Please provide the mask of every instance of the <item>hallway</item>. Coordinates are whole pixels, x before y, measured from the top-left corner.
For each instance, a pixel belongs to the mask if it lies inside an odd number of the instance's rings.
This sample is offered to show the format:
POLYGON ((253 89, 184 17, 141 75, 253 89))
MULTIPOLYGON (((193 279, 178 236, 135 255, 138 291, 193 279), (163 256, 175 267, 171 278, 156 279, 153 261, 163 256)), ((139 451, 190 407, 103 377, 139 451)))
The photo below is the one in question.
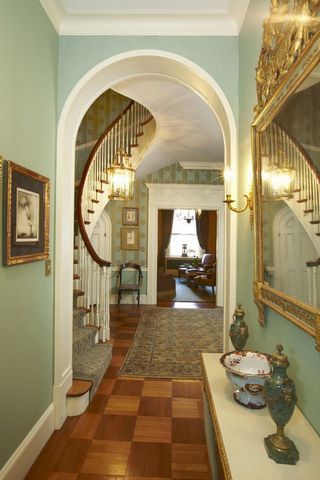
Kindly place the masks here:
MULTIPOLYGON (((81 416, 68 418, 60 431, 55 431, 26 477, 27 480, 128 480, 211 479, 208 461, 202 410, 202 394, 201 383, 196 380, 152 379, 132 379, 118 378, 117 373, 130 346, 143 311, 143 307, 122 305, 111 307, 111 340, 113 344, 113 354, 111 363, 97 392, 85 413, 81 416)), ((204 304, 161 302, 159 306, 207 308, 213 305, 204 304)))

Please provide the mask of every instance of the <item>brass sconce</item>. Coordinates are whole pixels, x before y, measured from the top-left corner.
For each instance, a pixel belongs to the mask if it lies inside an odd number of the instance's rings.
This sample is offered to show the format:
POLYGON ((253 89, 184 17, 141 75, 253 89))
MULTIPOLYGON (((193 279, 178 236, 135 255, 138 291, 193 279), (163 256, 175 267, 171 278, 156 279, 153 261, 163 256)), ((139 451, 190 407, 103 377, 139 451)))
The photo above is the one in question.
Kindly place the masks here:
POLYGON ((231 195, 230 194, 226 194, 226 199, 222 202, 226 203, 228 209, 236 213, 240 213, 244 212, 248 207, 250 211, 250 222, 251 230, 253 227, 253 223, 254 219, 253 212, 253 195, 252 186, 248 194, 243 196, 246 198, 246 205, 242 208, 237 208, 232 206, 232 204, 236 201, 231 199, 231 195))

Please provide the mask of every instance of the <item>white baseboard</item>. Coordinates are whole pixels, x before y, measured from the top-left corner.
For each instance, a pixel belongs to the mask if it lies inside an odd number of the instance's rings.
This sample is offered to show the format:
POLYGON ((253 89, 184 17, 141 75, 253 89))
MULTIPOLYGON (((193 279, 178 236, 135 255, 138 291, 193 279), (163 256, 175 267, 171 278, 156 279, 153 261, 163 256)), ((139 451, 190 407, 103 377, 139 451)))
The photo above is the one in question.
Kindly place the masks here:
MULTIPOLYGON (((122 298, 120 304, 137 304, 136 295, 137 294, 122 294, 122 298)), ((110 304, 117 304, 118 299, 118 295, 116 294, 111 294, 110 297, 110 304)), ((140 305, 147 304, 147 296, 148 295, 144 294, 140 296, 140 305)))
POLYGON ((70 365, 64 373, 62 377, 62 381, 58 384, 53 384, 53 392, 54 414, 54 421, 55 429, 60 429, 67 417, 67 405, 66 396, 68 391, 72 385, 72 369, 70 365))
POLYGON ((46 443, 50 437, 54 430, 54 408, 52 403, 31 430, 19 446, 0 471, 0 480, 23 480, 46 443))

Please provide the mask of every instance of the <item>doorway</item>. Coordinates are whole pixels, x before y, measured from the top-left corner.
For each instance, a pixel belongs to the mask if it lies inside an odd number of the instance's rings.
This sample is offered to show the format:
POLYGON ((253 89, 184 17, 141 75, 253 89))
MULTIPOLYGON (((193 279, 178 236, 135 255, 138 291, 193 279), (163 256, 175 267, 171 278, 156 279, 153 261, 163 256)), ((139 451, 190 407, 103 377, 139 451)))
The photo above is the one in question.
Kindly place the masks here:
POLYGON ((209 303, 211 307, 215 307, 215 284, 213 280, 216 276, 214 271, 216 264, 217 212, 213 210, 206 210, 194 209, 188 210, 182 209, 166 210, 158 209, 158 242, 157 303, 165 301, 178 302, 209 303), (204 258, 206 265, 201 265, 204 258))

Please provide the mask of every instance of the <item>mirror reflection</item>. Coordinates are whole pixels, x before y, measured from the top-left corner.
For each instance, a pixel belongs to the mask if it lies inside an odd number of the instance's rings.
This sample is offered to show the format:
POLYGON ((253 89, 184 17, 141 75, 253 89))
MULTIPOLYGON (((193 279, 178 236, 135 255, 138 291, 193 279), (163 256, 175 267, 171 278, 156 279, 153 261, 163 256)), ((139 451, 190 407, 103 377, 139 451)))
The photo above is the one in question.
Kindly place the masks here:
POLYGON ((264 262, 264 281, 274 288, 300 300, 308 305, 319 307, 320 303, 320 194, 319 190, 320 174, 320 66, 318 65, 308 76, 286 103, 277 115, 261 135, 262 197, 263 248, 264 262))

